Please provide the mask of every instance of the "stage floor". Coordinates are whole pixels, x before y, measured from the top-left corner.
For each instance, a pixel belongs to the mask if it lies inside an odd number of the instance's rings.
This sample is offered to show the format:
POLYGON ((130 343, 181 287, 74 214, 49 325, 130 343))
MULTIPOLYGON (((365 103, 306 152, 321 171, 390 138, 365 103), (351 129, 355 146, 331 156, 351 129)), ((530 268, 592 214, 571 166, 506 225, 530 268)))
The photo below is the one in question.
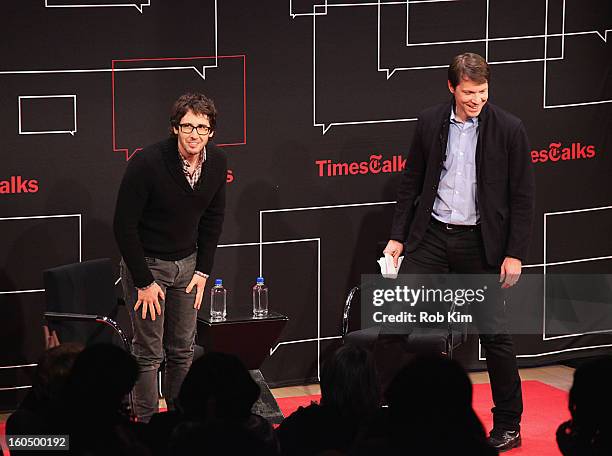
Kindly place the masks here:
MULTIPOLYGON (((572 384, 574 369, 570 367, 562 365, 554 365, 542 367, 520 369, 519 371, 522 381, 534 380, 568 392, 572 384)), ((277 388, 271 390, 275 398, 281 398, 299 396, 304 396, 320 394, 320 389, 318 384, 312 384, 308 385, 277 388)), ((469 374, 473 384, 489 383, 488 372, 473 372, 469 374)))

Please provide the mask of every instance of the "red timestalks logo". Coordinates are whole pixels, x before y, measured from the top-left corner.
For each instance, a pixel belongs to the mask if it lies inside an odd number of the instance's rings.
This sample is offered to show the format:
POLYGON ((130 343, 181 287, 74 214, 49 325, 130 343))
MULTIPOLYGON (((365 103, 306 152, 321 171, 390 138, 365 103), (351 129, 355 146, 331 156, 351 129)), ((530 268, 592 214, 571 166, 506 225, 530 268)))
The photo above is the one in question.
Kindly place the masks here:
POLYGON ((315 164, 318 168, 318 177, 326 177, 365 174, 393 173, 403 171, 406 167, 406 159, 399 155, 394 155, 389 159, 382 160, 382 154, 371 154, 368 161, 342 162, 333 162, 330 159, 316 160, 315 164))
POLYGON ((6 180, 0 180, 0 194, 11 194, 30 193, 34 193, 38 192, 39 188, 39 184, 38 180, 32 179, 25 179, 21 176, 12 176, 6 180))
POLYGON ((536 150, 531 150, 531 157, 532 163, 543 163, 549 161, 553 162, 582 159, 589 159, 595 157, 596 153, 595 145, 582 145, 579 141, 563 148, 561 142, 551 142, 548 149, 536 150))

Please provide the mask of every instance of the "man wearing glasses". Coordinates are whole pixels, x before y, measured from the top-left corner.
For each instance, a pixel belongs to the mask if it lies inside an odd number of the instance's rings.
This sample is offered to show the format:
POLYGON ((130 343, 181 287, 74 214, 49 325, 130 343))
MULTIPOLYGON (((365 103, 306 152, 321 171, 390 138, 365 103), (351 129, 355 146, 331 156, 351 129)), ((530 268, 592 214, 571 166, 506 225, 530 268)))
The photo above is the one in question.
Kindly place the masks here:
POLYGON ((174 409, 174 402, 184 378, 192 364, 197 312, 201 305, 206 281, 211 271, 224 216, 227 165, 224 153, 208 141, 214 136, 217 112, 213 102, 202 94, 187 93, 174 102, 170 118, 170 138, 145 148, 129 161, 119 190, 114 220, 114 233, 122 256, 121 277, 125 299, 129 309, 134 333, 132 351, 139 365, 140 375, 134 390, 135 413, 140 421, 147 422, 158 409, 157 371, 165 358, 164 396, 170 409, 174 409))

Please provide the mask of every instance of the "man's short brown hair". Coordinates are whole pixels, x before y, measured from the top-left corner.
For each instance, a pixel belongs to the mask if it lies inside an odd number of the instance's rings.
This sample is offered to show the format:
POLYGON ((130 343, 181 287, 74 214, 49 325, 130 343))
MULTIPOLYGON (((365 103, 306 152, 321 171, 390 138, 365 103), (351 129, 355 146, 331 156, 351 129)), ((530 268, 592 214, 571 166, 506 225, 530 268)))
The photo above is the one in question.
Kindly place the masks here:
POLYGON ((200 115, 206 115, 210 122, 211 131, 216 131, 216 123, 217 111, 213 101, 200 93, 186 93, 177 99, 171 110, 170 119, 170 134, 175 137, 174 128, 178 128, 180 121, 186 113, 190 110, 195 114, 200 115))
POLYGON ((453 87, 456 87, 462 80, 466 78, 479 84, 483 84, 486 82, 490 82, 490 69, 488 64, 482 56, 474 53, 463 53, 454 57, 452 62, 449 67, 448 72, 448 79, 453 87))

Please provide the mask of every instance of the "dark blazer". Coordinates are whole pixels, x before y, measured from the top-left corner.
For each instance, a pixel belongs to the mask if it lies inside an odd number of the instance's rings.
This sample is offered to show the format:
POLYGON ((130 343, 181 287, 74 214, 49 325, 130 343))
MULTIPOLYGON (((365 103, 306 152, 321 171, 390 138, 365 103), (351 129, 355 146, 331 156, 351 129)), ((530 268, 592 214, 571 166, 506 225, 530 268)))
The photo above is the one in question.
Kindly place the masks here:
MULTIPOLYGON (((479 114, 479 129, 476 153, 477 203, 480 215, 481 230, 487 261, 491 266, 499 266, 507 255, 524 261, 527 254, 533 219, 535 186, 527 135, 521 119, 488 102, 479 114)), ((407 164, 398 188, 397 201, 390 238, 404 243, 406 254, 415 251, 428 227, 446 155, 451 104, 445 103, 426 109, 420 114, 416 130, 407 159, 407 164)))

